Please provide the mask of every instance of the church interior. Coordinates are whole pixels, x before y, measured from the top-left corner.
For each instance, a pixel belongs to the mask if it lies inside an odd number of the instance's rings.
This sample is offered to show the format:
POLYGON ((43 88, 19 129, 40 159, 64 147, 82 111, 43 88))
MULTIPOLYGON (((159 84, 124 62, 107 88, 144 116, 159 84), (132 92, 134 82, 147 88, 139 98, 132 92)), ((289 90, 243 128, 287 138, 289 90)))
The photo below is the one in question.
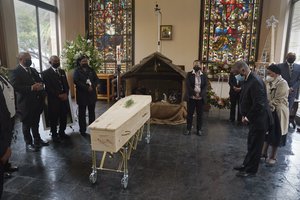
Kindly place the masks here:
MULTIPOLYGON (((271 67, 289 63, 287 55, 291 53, 295 56, 289 76, 292 80, 292 73, 298 73, 296 68, 300 60, 299 18, 300 0, 87 0, 0 0, 0 86, 5 100, 9 99, 4 92, 2 77, 13 86, 15 116, 10 115, 13 122, 12 135, 8 147, 12 151, 8 161, 13 171, 4 171, 2 200, 91 200, 95 199, 112 200, 151 200, 239 200, 243 199, 290 200, 300 199, 300 111, 298 111, 300 78, 300 64, 297 91, 291 106, 290 100, 291 88, 286 95, 289 105, 286 134, 282 133, 286 141, 277 151, 277 155, 271 164, 261 154, 258 171, 249 177, 238 177, 234 168, 242 162, 249 149, 248 125, 252 126, 247 118, 235 119, 236 112, 243 111, 240 99, 234 109, 232 118, 232 87, 230 79, 237 63, 243 60, 255 76, 267 83, 271 67), (43 91, 46 96, 37 119, 37 132, 40 136, 40 147, 29 143, 24 132, 26 122, 20 101, 33 92, 37 99, 43 91), (51 97, 46 74, 51 69, 58 73, 62 91, 67 95, 58 97, 67 104, 64 123, 59 114, 53 127, 53 116, 63 109, 51 97), (20 89, 23 85, 16 86, 26 76, 32 76, 33 71, 41 81, 42 89, 36 89, 37 78, 25 93, 20 89), (196 102, 202 101, 201 107, 203 124, 199 129, 198 110, 190 112, 191 99, 196 102), (18 68, 27 70, 22 60, 26 55, 31 58, 29 75, 17 76, 18 68), (194 96, 189 96, 188 76, 194 74, 194 96), (208 77, 198 81, 195 65, 199 67, 200 77, 208 77), (197 83, 201 94, 205 83, 205 95, 198 97, 197 83), (189 114, 192 118, 192 129, 187 128, 189 114), (82 103, 84 99, 95 101, 93 105, 82 103), (79 84, 84 74, 88 76, 83 85, 79 84), (87 59, 89 73, 83 68, 87 59), (61 130, 61 124, 65 123, 65 130, 61 130), (59 132, 55 133, 59 124, 59 132)), ((35 116, 35 101, 29 100, 25 106, 31 116, 35 116)), ((11 122, 0 119, 0 130, 3 135, 5 124, 11 122)), ((239 85, 238 73, 233 75, 239 85)), ((37 139, 32 128, 33 140, 37 139)), ((247 82, 249 73, 243 81, 247 82)))

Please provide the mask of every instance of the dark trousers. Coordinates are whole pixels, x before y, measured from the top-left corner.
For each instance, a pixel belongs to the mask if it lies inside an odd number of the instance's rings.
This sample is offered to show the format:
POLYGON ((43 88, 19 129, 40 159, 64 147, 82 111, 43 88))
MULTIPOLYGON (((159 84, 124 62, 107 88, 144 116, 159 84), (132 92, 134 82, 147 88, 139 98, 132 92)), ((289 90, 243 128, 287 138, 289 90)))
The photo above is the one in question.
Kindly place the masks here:
POLYGON ((236 107, 238 107, 237 121, 241 121, 242 117, 240 113, 239 104, 239 95, 230 95, 230 101, 231 105, 230 110, 230 119, 231 121, 235 121, 236 117, 236 107))
POLYGON ((249 173, 255 173, 258 171, 258 167, 260 162, 261 154, 263 146, 266 130, 256 129, 258 128, 252 125, 249 125, 249 130, 247 144, 247 153, 244 161, 243 164, 245 167, 245 171, 249 173))
POLYGON ((190 98, 187 103, 187 130, 189 130, 190 131, 192 127, 193 117, 193 115, 196 108, 197 118, 197 130, 201 130, 202 128, 203 119, 202 121, 203 110, 203 106, 204 104, 203 100, 198 100, 192 99, 190 98))
POLYGON ((29 118, 23 119, 22 124, 22 128, 25 142, 27 143, 25 144, 33 144, 33 140, 34 138, 34 143, 41 141, 41 138, 39 133, 39 129, 40 113, 32 113, 29 118), (32 136, 31 135, 30 131, 32 132, 32 136), (32 137, 33 136, 33 139, 32 137))
POLYGON ((1 199, 3 191, 4 177, 4 167, 1 163, 0 166, 0 199, 1 199))
POLYGON ((65 102, 59 101, 61 102, 51 103, 49 101, 49 113, 50 127, 52 135, 52 137, 57 137, 57 127, 59 121, 59 134, 62 135, 63 135, 66 128, 67 121, 68 107, 69 106, 68 101, 63 101, 65 102))
POLYGON ((95 103, 88 105, 78 105, 79 113, 79 123, 80 133, 85 133, 86 131, 86 107, 88 107, 89 124, 90 124, 95 121, 95 103))

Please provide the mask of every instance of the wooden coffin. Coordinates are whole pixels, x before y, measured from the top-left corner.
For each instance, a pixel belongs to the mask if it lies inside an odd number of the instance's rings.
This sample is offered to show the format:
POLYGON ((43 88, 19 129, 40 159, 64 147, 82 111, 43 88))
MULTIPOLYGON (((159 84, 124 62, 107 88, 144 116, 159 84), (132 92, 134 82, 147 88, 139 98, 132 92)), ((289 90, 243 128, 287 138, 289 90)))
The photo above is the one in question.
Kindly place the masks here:
POLYGON ((98 118, 89 126, 91 137, 91 142, 92 150, 97 151, 118 152, 120 149, 150 118, 150 104, 152 100, 150 95, 131 95, 122 99, 117 102, 98 118))

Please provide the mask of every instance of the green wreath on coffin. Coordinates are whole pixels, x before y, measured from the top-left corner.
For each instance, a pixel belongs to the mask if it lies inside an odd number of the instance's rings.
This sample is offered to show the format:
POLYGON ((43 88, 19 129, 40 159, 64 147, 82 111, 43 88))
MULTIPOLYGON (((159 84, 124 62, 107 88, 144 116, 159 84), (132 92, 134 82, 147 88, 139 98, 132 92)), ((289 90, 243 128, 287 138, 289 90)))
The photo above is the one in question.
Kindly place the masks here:
POLYGON ((213 90, 213 88, 212 88, 210 80, 208 80, 208 86, 207 90, 208 104, 209 104, 217 108, 222 109, 230 109, 230 101, 229 97, 227 98, 222 98, 217 95, 216 94, 213 90))

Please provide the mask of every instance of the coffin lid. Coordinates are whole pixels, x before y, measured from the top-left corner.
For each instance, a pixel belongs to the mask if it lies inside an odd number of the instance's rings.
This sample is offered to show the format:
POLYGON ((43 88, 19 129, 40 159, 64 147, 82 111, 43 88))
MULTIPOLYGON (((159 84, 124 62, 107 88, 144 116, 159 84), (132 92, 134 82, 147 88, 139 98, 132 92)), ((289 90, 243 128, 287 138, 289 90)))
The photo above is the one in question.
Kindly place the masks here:
POLYGON ((152 99, 150 95, 131 95, 126 97, 119 100, 89 126, 90 129, 99 130, 107 130, 112 131, 116 130, 122 125, 129 120, 136 114, 144 108, 151 103, 152 99), (125 103, 131 99, 135 102, 129 107, 125 108, 125 103))
POLYGON ((148 65, 146 64, 153 59, 155 59, 165 64, 175 71, 176 72, 184 79, 186 76, 186 72, 183 70, 178 66, 172 63, 172 60, 171 60, 162 54, 158 52, 156 52, 142 59, 139 64, 135 65, 129 70, 122 75, 123 78, 128 78, 132 76, 136 73, 148 65))

